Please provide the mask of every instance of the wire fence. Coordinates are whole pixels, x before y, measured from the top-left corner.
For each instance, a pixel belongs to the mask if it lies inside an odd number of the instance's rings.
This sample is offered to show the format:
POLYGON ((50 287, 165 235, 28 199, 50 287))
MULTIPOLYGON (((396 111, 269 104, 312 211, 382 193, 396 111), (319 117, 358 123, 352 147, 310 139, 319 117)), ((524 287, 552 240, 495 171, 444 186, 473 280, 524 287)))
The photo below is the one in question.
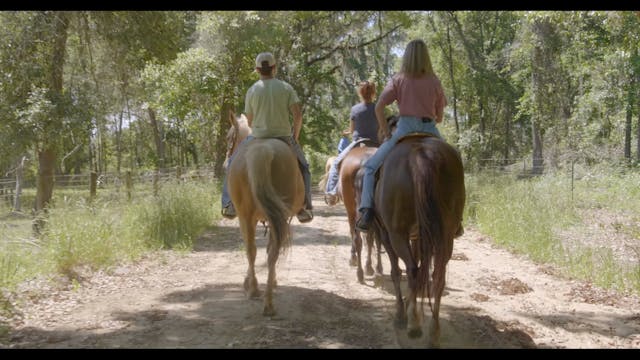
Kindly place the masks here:
MULTIPOLYGON (((63 189, 86 190, 88 195, 93 196, 99 191, 120 191, 124 189, 128 191, 134 191, 135 187, 141 185, 151 185, 156 190, 160 184, 172 181, 190 182, 197 181, 213 181, 219 177, 213 167, 185 168, 178 167, 136 172, 129 171, 118 173, 114 172, 101 174, 93 173, 58 175, 54 175, 54 188, 63 189)), ((12 208, 16 205, 16 197, 21 196, 23 191, 34 192, 37 186, 34 180, 27 180, 18 185, 17 178, 0 178, 0 206, 12 208)), ((149 186, 143 188, 150 188, 149 186)))

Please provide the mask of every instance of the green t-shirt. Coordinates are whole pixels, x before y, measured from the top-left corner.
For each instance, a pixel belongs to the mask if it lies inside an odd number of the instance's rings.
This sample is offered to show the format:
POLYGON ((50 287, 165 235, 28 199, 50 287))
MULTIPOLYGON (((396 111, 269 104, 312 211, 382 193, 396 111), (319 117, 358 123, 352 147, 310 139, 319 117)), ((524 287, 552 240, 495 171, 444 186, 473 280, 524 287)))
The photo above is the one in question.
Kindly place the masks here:
POLYGON ((272 79, 260 80, 253 84, 247 92, 245 100, 245 114, 252 114, 252 135, 257 138, 270 137, 288 136, 292 135, 292 127, 290 119, 290 106, 299 102, 299 98, 291 85, 278 79, 272 79))

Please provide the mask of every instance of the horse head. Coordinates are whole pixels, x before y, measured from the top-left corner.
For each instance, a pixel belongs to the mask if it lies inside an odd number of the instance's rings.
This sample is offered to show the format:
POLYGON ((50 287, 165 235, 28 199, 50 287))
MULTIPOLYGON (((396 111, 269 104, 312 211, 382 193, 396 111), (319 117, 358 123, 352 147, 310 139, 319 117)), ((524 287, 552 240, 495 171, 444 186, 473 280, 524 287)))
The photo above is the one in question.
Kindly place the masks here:
POLYGON ((228 119, 231 126, 227 132, 226 137, 226 154, 224 164, 225 169, 227 168, 229 160, 232 154, 234 154, 238 146, 247 136, 251 134, 251 129, 248 124, 248 120, 244 114, 241 114, 238 118, 233 111, 229 111, 228 119))

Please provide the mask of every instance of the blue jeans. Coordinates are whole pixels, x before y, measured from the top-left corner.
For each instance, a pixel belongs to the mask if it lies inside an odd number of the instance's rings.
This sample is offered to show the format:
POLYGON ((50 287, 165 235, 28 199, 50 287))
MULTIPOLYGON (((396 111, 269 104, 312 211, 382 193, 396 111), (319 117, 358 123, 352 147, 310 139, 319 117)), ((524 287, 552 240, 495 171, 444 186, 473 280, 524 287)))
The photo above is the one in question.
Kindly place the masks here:
MULTIPOLYGON (((312 209, 311 188, 311 176, 309 168, 309 164, 306 159, 299 144, 294 140, 292 136, 286 137, 279 137, 288 143, 293 149, 297 156, 299 167, 302 173, 304 182, 305 192, 305 199, 306 209, 312 209)), ((228 191, 227 178, 227 174, 225 171, 221 198, 222 208, 229 206, 232 202, 228 191)), ((241 142, 236 150, 228 159, 227 170, 241 146, 245 146, 246 142, 254 138, 251 134, 241 142)))
POLYGON ((338 165, 344 158, 347 154, 357 143, 356 141, 353 141, 341 152, 339 154, 334 160, 331 165, 326 186, 325 193, 329 195, 336 195, 337 190, 337 186, 339 175, 338 165))
POLYGON ((363 165, 364 173, 359 211, 365 208, 373 208, 375 180, 375 174, 383 162, 386 156, 392 149, 401 137, 410 133, 431 133, 442 138, 433 120, 424 124, 420 118, 409 116, 400 116, 397 124, 397 128, 390 138, 381 145, 372 157, 367 160, 363 165))

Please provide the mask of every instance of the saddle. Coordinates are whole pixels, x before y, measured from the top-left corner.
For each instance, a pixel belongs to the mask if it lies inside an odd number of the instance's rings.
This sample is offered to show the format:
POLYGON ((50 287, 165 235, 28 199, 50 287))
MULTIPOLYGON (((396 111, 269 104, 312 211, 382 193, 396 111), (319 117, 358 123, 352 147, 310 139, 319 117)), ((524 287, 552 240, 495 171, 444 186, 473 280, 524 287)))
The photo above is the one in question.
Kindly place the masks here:
MULTIPOLYGON (((395 146, 404 141, 411 139, 419 138, 434 137, 438 138, 438 136, 434 134, 430 133, 420 132, 413 132, 405 135, 401 137, 398 141, 395 146)), ((376 185, 377 186, 380 170, 382 167, 381 165, 376 172, 375 175, 374 189, 376 185)))
POLYGON ((409 133, 401 137, 398 141, 398 143, 399 143, 412 138, 416 138, 433 137, 437 137, 435 134, 422 132, 412 132, 414 133, 409 133))
POLYGON ((367 138, 363 138, 361 139, 360 139, 355 142, 355 146, 364 147, 378 147, 380 146, 379 142, 376 141, 372 139, 367 138))

